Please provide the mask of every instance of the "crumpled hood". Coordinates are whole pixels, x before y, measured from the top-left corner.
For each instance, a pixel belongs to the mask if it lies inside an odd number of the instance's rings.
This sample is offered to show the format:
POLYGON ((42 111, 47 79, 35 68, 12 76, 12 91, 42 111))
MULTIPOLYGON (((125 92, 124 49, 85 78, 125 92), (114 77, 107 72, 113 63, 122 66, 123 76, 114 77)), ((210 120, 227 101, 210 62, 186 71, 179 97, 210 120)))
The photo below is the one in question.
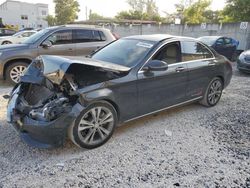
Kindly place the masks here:
POLYGON ((9 44, 7 45, 0 45, 0 51, 7 51, 19 49, 24 49, 29 48, 29 45, 27 44, 9 44))
POLYGON ((78 64, 96 67, 98 67, 109 70, 109 71, 120 72, 126 72, 130 70, 131 68, 106 62, 104 62, 88 58, 80 57, 57 56, 48 55, 41 55, 32 62, 20 80, 22 82, 41 84, 45 82, 45 77, 47 78, 54 83, 60 85, 63 79, 65 74, 70 67, 74 64, 78 64))

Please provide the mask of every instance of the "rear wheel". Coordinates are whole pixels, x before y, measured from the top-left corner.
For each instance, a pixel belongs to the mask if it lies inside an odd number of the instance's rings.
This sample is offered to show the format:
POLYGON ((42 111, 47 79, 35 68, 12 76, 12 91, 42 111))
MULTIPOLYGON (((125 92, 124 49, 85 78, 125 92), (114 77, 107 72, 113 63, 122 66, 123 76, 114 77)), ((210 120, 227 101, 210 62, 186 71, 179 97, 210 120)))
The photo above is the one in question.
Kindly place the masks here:
POLYGON ((217 77, 210 82, 206 90, 205 94, 203 98, 200 102, 202 105, 207 106, 209 107, 214 106, 218 103, 221 97, 223 89, 223 83, 221 79, 217 77))
POLYGON ((72 141, 78 146, 82 148, 91 149, 98 147, 102 145, 108 141, 111 137, 114 131, 115 127, 117 123, 117 115, 116 111, 112 105, 107 102, 103 101, 101 101, 91 105, 81 112, 81 113, 76 120, 69 128, 69 136, 72 141))
POLYGON ((7 82, 12 83, 10 84, 15 84, 19 82, 20 78, 20 75, 21 77, 28 66, 28 63, 22 62, 16 62, 14 63, 13 63, 7 67, 6 72, 6 78, 7 82))

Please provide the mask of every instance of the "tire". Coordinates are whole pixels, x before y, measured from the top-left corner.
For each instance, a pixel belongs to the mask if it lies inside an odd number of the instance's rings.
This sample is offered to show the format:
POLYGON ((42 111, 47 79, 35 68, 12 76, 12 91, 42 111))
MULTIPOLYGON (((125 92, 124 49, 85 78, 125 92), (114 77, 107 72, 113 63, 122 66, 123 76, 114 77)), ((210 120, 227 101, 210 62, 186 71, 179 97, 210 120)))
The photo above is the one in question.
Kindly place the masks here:
POLYGON ((90 105, 80 113, 80 114, 76 119, 74 123, 69 127, 68 134, 69 137, 74 144, 81 148, 89 149, 93 149, 98 147, 102 145, 108 141, 111 137, 113 133, 117 123, 117 113, 114 107, 109 103, 105 101, 100 101, 90 105))
POLYGON ((211 80, 207 88, 202 100, 201 99, 200 104, 205 105, 203 106, 211 107, 216 105, 219 101, 222 95, 223 87, 223 83, 221 79, 217 77, 215 77, 215 78, 211 80))
POLYGON ((30 64, 23 62, 15 62, 8 66, 5 72, 6 81, 11 84, 13 85, 19 82, 20 77, 28 66, 30 64))
POLYGON ((5 41, 1 43, 3 44, 1 45, 11 44, 13 43, 9 41, 5 41))

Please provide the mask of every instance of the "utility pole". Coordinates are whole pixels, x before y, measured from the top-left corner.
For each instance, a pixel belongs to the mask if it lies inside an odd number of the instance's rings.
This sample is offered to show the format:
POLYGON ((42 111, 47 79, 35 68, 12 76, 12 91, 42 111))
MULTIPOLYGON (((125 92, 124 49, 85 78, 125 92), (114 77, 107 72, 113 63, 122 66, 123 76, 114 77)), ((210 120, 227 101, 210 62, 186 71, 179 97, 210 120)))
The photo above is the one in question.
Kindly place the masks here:
POLYGON ((86 5, 85 10, 86 21, 87 19, 88 21, 88 7, 86 5))

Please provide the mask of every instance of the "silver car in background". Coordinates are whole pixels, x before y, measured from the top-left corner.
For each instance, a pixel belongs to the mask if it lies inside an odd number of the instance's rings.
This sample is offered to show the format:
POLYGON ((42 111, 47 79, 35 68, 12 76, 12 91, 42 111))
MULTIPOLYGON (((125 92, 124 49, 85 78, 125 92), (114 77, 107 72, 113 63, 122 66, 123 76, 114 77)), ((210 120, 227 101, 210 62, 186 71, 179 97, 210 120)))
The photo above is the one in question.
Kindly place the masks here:
POLYGON ((102 47, 117 39, 108 29, 92 26, 70 25, 65 25, 63 26, 58 26, 45 29, 38 32, 27 39, 20 44, 12 44, 0 46, 0 79, 4 79, 13 84, 19 82, 20 75, 22 75, 24 71, 34 58, 40 55, 53 55, 76 56, 86 56, 90 54, 97 49, 102 47))

